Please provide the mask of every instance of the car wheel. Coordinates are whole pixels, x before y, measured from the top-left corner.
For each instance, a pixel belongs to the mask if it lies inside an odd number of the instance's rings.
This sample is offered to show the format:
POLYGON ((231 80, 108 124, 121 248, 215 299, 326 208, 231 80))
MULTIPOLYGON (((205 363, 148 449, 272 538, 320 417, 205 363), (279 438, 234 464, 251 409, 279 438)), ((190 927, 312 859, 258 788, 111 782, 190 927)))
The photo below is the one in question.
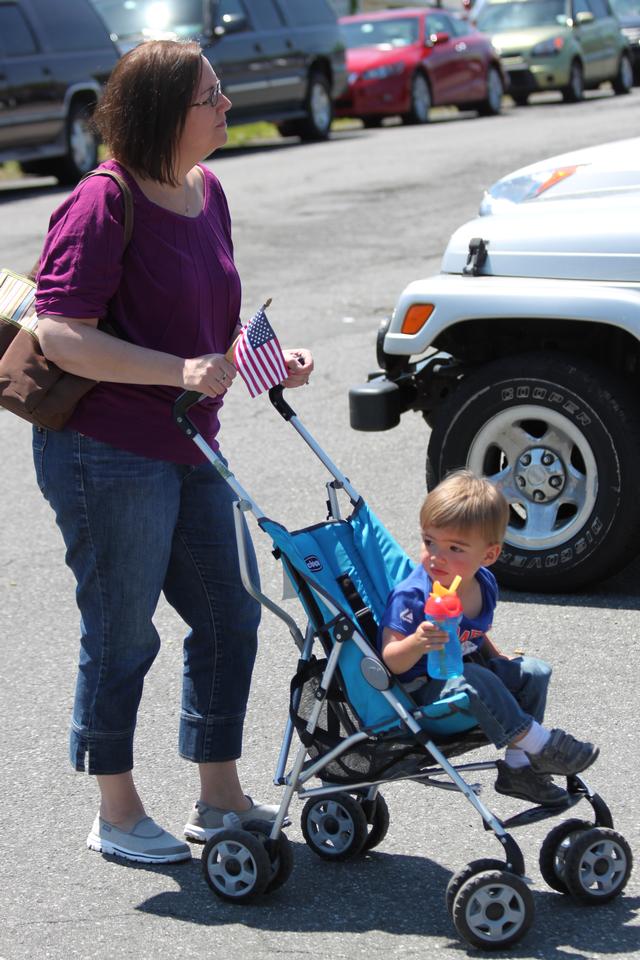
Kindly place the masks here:
POLYGON ((572 63, 570 69, 569 82, 566 88, 563 89, 562 93, 564 101, 573 103, 581 101, 584 96, 584 75, 583 68, 579 60, 575 59, 572 63))
POLYGON ((305 141, 315 141, 326 140, 329 135, 333 118, 333 106, 331 98, 329 82, 325 74, 317 69, 310 72, 307 95, 305 103, 306 117, 299 125, 298 130, 301 139, 305 141))
POLYGON ((514 102, 518 106, 527 106, 529 101, 529 94, 521 93, 511 93, 510 95, 514 102))
POLYGON ((410 106, 409 112, 403 116, 403 122, 410 124, 424 124, 429 122, 429 113, 431 106, 431 93, 428 80, 422 72, 416 72, 413 77, 411 83, 410 106))
POLYGON ((615 94, 620 95, 628 94, 632 89, 634 81, 633 67, 628 54, 623 53, 620 58, 618 69, 616 76, 612 81, 612 86, 615 94))
POLYGON ((573 361, 539 352, 491 362, 469 375, 441 406, 434 424, 427 455, 427 483, 430 488, 453 469, 464 467, 486 476, 502 490, 510 504, 510 517, 503 550, 494 569, 502 584, 519 589, 563 592, 609 577, 637 555, 640 526, 640 498, 637 494, 637 479, 640 474, 640 412, 637 399, 610 374, 585 360, 573 361))
POLYGON ((67 122, 66 135, 66 156, 52 162, 51 170, 62 184, 72 184, 76 183, 89 172, 97 166, 98 158, 99 136, 90 123, 94 105, 85 103, 76 103, 71 107, 67 122))
POLYGON ((504 85, 499 71, 494 67, 490 67, 487 76, 487 98, 479 105, 478 112, 480 116, 490 116, 500 114, 502 105, 502 99, 504 92, 504 85))

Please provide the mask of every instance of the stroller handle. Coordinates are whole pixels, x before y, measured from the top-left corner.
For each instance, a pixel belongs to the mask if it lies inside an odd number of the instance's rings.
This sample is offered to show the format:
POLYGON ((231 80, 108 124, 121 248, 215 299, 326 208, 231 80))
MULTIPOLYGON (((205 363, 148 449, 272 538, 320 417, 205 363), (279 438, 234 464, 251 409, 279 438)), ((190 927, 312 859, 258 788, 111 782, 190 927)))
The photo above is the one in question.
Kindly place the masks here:
POLYGON ((284 398, 284 389, 282 385, 277 385, 269 390, 269 397, 270 401, 275 408, 286 421, 289 421, 296 416, 295 412, 284 398))

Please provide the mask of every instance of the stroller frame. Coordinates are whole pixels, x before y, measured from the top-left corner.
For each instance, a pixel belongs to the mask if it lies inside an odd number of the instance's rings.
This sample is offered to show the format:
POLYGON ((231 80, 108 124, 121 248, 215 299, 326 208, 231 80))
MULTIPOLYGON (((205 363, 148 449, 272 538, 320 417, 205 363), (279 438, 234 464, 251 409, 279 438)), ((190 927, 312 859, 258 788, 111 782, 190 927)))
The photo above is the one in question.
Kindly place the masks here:
MULTIPOLYGON (((241 578, 246 591, 286 625, 300 653, 299 665, 310 664, 315 642, 334 636, 304 732, 313 737, 339 665, 346 641, 355 644, 363 656, 361 670, 369 684, 383 695, 407 733, 431 760, 410 772, 346 783, 323 781, 320 787, 304 786, 330 764, 359 744, 381 735, 388 722, 357 729, 315 760, 308 760, 309 749, 302 741, 287 772, 295 728, 292 716, 288 717, 273 783, 284 788, 281 804, 272 825, 256 822, 244 825, 232 814, 225 818, 225 827, 215 832, 203 850, 203 866, 206 880, 218 897, 240 903, 283 885, 293 867, 288 838, 283 830, 294 794, 307 802, 303 816, 303 831, 308 844, 324 859, 348 859, 350 850, 317 849, 305 828, 305 812, 333 799, 344 818, 354 818, 354 834, 363 828, 353 802, 364 810, 367 830, 374 820, 381 785, 409 779, 429 787, 460 792, 480 816, 485 830, 492 833, 502 846, 505 862, 478 860, 453 876, 447 890, 447 902, 458 932, 472 945, 486 949, 504 948, 522 938, 533 922, 533 900, 528 888, 523 854, 509 829, 560 815, 585 799, 592 809, 593 825, 578 820, 565 821, 552 830, 542 847, 540 863, 544 878, 556 891, 569 892, 583 902, 601 902, 619 894, 628 880, 632 858, 627 842, 613 830, 613 819, 607 803, 578 775, 567 777, 568 800, 559 807, 532 806, 503 821, 480 800, 480 784, 467 782, 462 774, 496 768, 495 760, 452 764, 446 751, 462 753, 477 748, 477 743, 465 746, 465 731, 440 746, 421 724, 430 708, 408 709, 390 688, 394 681, 367 637, 354 625, 354 611, 337 603, 334 597, 296 568, 282 555, 285 571, 300 592, 319 597, 333 619, 321 628, 315 628, 309 618, 303 635, 294 618, 254 583, 250 572, 245 514, 250 512, 258 522, 268 519, 259 506, 198 432, 187 412, 202 395, 185 391, 174 404, 174 422, 200 449, 236 493, 234 519, 241 578), (585 836, 592 841, 587 850, 594 851, 604 835, 610 845, 609 858, 617 862, 617 883, 602 891, 580 882, 584 861, 574 866, 569 853, 577 839, 584 846, 585 836)), ((344 491, 354 509, 363 501, 359 493, 308 432, 284 398, 281 386, 269 391, 270 400, 283 419, 291 424, 334 478, 326 484, 328 521, 342 520, 337 492, 344 491)), ((375 846, 364 842, 353 853, 375 846)))

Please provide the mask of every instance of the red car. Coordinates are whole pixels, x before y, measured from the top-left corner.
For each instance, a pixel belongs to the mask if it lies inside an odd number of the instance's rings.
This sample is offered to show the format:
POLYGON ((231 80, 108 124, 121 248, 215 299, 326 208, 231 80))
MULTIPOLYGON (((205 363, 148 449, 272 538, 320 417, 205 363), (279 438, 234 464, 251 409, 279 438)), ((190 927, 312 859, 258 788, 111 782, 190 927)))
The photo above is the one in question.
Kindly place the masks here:
POLYGON ((441 9, 406 9, 402 8, 343 17, 339 20, 346 48, 349 83, 344 95, 336 102, 335 115, 361 118, 366 126, 379 126, 383 116, 400 114, 406 123, 427 123, 431 106, 455 105, 463 109, 473 109, 484 115, 499 114, 505 85, 499 57, 487 36, 479 32, 465 20, 441 9))

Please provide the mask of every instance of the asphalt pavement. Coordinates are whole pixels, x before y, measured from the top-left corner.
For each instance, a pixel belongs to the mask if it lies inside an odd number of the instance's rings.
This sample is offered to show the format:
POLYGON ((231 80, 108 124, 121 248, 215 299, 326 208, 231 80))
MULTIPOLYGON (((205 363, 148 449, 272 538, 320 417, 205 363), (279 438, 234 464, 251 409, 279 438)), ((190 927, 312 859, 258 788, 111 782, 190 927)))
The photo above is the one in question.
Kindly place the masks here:
MULTIPOLYGON (((500 849, 463 797, 406 783, 383 790, 392 816, 387 840, 366 857, 339 864, 321 862, 305 845, 299 823, 300 802, 291 804, 294 873, 283 888, 251 906, 228 905, 212 896, 202 877, 197 846, 191 862, 163 867, 126 865, 87 851, 84 842, 96 809, 96 790, 90 777, 73 773, 67 762, 67 729, 72 700, 78 631, 72 584, 56 525, 33 480, 27 424, 0 412, 0 618, 1 630, 0 960, 234 957, 253 960, 275 957, 456 957, 469 952, 456 936, 443 900, 449 875, 477 857, 500 857, 500 849)), ((360 434, 349 430, 347 391, 375 367, 375 330, 407 282, 436 272, 450 232, 476 211, 483 187, 518 166, 561 151, 630 135, 637 128, 640 90, 625 98, 597 94, 574 106, 550 102, 480 120, 449 112, 427 127, 345 131, 328 143, 304 146, 288 141, 233 151, 211 161, 227 192, 233 219, 237 261, 243 278, 245 318, 271 295, 270 318, 285 346, 311 346, 318 366, 310 384, 289 397, 301 419, 408 551, 418 550, 417 508, 423 495, 427 429, 418 414, 407 414, 398 428, 385 434, 360 434)), ((545 657, 555 668, 547 721, 598 742, 602 756, 587 778, 611 806, 617 830, 640 852, 637 646, 640 627, 640 560, 619 575, 580 595, 548 596, 503 592, 494 632, 499 645, 545 657)), ((326 473, 304 444, 263 398, 250 400, 238 379, 224 408, 222 446, 238 477, 266 513, 292 528, 324 518, 326 473)), ((136 779, 150 814, 178 834, 196 795, 195 770, 176 756, 183 624, 163 602, 155 616, 164 644, 145 686, 136 743, 136 779)), ((519 829, 537 912, 534 929, 507 957, 554 959, 640 957, 640 867, 623 896, 607 907, 582 908, 544 886, 537 863, 539 846, 552 821, 519 829)), ((297 654, 286 629, 267 612, 262 627, 241 772, 247 790, 257 798, 275 800, 281 795, 272 782, 286 717, 289 682, 297 654)), ((53 184, 0 189, 0 263, 25 271, 37 256, 49 213, 66 193, 53 184)), ((254 534, 266 592, 279 600, 283 580, 262 534, 254 534)), ((516 811, 517 804, 493 793, 489 776, 483 798, 501 817, 516 811)), ((295 602, 285 601, 286 610, 303 622, 295 602)))

